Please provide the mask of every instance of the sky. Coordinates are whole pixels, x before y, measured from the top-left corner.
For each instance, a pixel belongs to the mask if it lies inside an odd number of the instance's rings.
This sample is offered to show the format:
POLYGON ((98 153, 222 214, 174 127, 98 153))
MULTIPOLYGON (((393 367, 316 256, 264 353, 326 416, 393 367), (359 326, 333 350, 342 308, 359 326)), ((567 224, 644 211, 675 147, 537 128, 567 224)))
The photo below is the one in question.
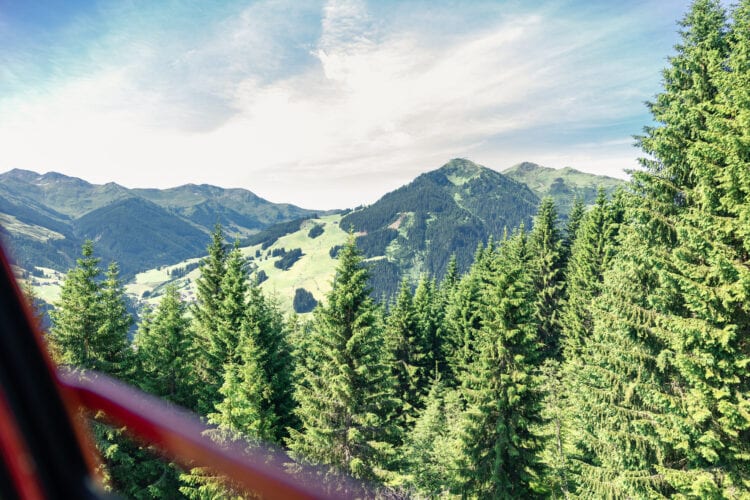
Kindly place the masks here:
POLYGON ((129 187, 169 187, 190 183, 246 188, 269 200, 320 209, 352 207, 373 202, 387 192, 459 156, 499 171, 523 161, 625 178, 624 170, 636 168, 640 151, 633 147, 633 137, 652 121, 645 104, 661 90, 661 72, 679 39, 677 22, 688 8, 688 0, 589 1, 585 0, 417 0, 413 1, 365 0, 154 1, 150 0, 0 0, 0 172, 18 168, 40 172, 56 171, 97 183, 116 182, 129 187))

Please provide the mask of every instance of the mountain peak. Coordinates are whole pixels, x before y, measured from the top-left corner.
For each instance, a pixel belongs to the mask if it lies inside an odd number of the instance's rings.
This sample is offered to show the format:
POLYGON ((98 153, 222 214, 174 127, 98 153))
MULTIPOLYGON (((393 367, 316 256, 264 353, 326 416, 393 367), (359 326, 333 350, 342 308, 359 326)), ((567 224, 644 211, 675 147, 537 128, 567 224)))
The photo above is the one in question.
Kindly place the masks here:
POLYGON ((531 162, 522 162, 512 166, 505 171, 507 174, 508 172, 525 173, 539 171, 549 171, 554 169, 547 167, 542 166, 538 164, 531 162))
POLYGON ((456 158, 451 160, 439 169, 437 170, 441 173, 454 185, 460 185, 479 176, 480 174, 485 168, 465 158, 456 158))
POLYGON ((19 181, 24 182, 31 182, 41 176, 38 173, 33 171, 15 168, 2 174, 0 174, 0 178, 10 179, 19 181))

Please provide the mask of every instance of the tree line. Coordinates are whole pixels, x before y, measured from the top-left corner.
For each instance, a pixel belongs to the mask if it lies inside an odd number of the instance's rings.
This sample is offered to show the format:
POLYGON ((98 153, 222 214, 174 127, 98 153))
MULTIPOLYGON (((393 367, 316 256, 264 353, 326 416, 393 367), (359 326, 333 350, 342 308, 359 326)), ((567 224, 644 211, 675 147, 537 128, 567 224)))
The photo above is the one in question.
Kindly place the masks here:
MULTIPOLYGON (((646 157, 626 187, 609 198, 601 192, 591 208, 577 202, 563 228, 551 199, 543 200, 530 230, 520 227, 478 247, 469 271, 460 276, 454 257, 441 280, 424 275, 415 288, 404 280, 394 297, 379 304, 371 296, 368 268, 353 236, 340 250, 332 289, 308 320, 284 313, 251 279, 239 248, 228 247, 218 226, 201 266, 195 303, 185 304, 176 288, 168 288, 158 308, 143 315, 132 343, 126 336, 131 325, 115 264, 102 277, 90 242, 66 278, 47 341, 60 363, 107 372, 199 414, 215 428, 211 436, 219 442, 241 435, 252 441, 273 442, 287 450, 290 464, 315 464, 319 480, 333 489, 346 488, 342 473, 373 484, 373 494, 384 497, 551 498, 748 498, 750 494, 750 138, 750 1, 741 1, 729 16, 718 0, 695 0, 681 23, 681 41, 664 72, 663 89, 649 106, 655 120, 637 140, 646 157)), ((146 449, 123 441, 120 431, 93 423, 109 484, 130 497, 204 498, 249 495, 253 492, 233 492, 210 470, 179 471, 175 466, 148 458, 146 449)))

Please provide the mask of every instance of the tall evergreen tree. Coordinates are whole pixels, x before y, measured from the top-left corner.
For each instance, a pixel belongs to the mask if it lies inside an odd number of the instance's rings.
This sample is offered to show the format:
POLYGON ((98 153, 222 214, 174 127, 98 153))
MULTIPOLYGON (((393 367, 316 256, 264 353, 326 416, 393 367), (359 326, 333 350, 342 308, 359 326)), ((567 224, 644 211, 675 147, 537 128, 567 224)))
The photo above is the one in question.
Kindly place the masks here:
POLYGON ((395 395, 398 400, 398 405, 396 421, 403 432, 407 432, 413 424, 421 404, 426 377, 425 366, 426 356, 424 343, 419 334, 410 283, 405 278, 401 284, 398 295, 387 317, 385 329, 385 339, 386 347, 389 351, 393 375, 396 382, 395 395))
MULTIPOLYGON (((275 414, 271 399, 272 392, 266 376, 259 363, 259 353, 252 336, 243 336, 238 347, 238 360, 228 362, 224 370, 224 380, 220 393, 223 399, 216 405, 216 411, 208 415, 208 422, 217 427, 206 432, 216 443, 225 444, 240 441, 249 441, 254 448, 277 439, 278 420, 275 414)), ((209 468, 193 468, 189 473, 180 475, 182 485, 179 489, 182 494, 191 499, 246 497, 253 497, 253 492, 244 491, 241 487, 228 481, 224 476, 209 468)))
POLYGON ((384 352, 382 333, 379 329, 376 310, 367 286, 368 274, 352 236, 339 255, 339 263, 331 290, 326 301, 315 310, 315 321, 308 346, 310 350, 300 366, 300 380, 296 395, 299 405, 297 414, 302 424, 300 431, 293 430, 288 441, 289 447, 298 459, 329 466, 334 470, 348 473, 357 478, 372 479, 383 475, 389 448, 389 436, 393 434, 387 414, 393 411, 392 383, 388 365, 383 362, 384 352))
POLYGON ((485 248, 480 245, 475 254, 475 260, 468 272, 457 285, 446 308, 445 325, 445 333, 443 347, 450 369, 445 379, 446 386, 455 386, 460 375, 472 362, 477 353, 476 337, 483 324, 487 311, 482 302, 482 298, 486 293, 487 288, 491 286, 497 264, 495 243, 491 240, 485 248))
POLYGON ((542 354, 534 315, 534 292, 525 258, 525 242, 520 234, 503 243, 499 253, 499 262, 488 292, 484 297, 487 316, 476 339, 477 353, 461 376, 461 389, 466 405, 461 424, 461 453, 459 460, 463 482, 460 492, 464 495, 488 498, 528 498, 540 492, 540 485, 542 466, 539 459, 541 440, 534 429, 541 424, 541 380, 537 366, 542 354))
POLYGON ((149 392, 175 404, 194 409, 196 405, 195 388, 196 382, 192 357, 191 340, 189 329, 189 320, 186 314, 187 307, 175 285, 168 285, 160 302, 147 327, 139 330, 135 341, 142 374, 141 386, 149 392))
POLYGON ((615 254, 617 246, 616 239, 623 214, 622 191, 609 203, 604 192, 600 190, 594 205, 582 219, 572 249, 565 276, 567 299, 562 308, 561 320, 565 359, 572 361, 577 360, 582 343, 593 331, 593 318, 591 313, 592 301, 600 295, 603 276, 615 254))
POLYGON ((586 340, 592 335, 594 318, 592 314, 593 301, 599 296, 604 273, 615 254, 617 233, 622 216, 621 193, 617 194, 612 202, 608 202, 604 191, 600 189, 595 205, 582 217, 573 242, 566 273, 566 300, 562 308, 562 364, 553 359, 544 364, 545 393, 544 416, 549 420, 545 428, 548 438, 544 457, 548 473, 546 482, 554 496, 567 497, 574 488, 575 474, 580 459, 576 451, 575 440, 578 436, 578 428, 571 416, 583 404, 580 399, 589 397, 586 392, 580 392, 575 380, 582 369, 581 352, 584 348, 586 340))
POLYGON ((221 342, 216 338, 218 334, 221 314, 220 310, 224 297, 222 285, 226 272, 227 251, 222 226, 217 223, 212 234, 211 241, 207 249, 207 257, 201 261, 200 270, 200 276, 196 281, 196 302, 190 307, 193 318, 192 324, 194 331, 193 348, 199 355, 196 359, 196 369, 201 379, 198 411, 204 415, 214 410, 213 406, 220 398, 219 389, 223 381, 222 372, 224 361, 211 354, 221 342))
POLYGON ((605 275, 600 298, 594 301, 594 330, 581 353, 581 369, 575 379, 580 397, 576 423, 582 436, 581 493, 588 496, 641 497, 678 494, 701 497, 736 496, 742 491, 743 450, 738 435, 742 403, 737 374, 736 367, 739 342, 732 347, 733 315, 722 309, 727 300, 708 289, 728 273, 710 246, 717 244, 707 239, 722 215, 712 221, 710 202, 715 193, 715 161, 718 152, 713 149, 710 128, 717 115, 718 87, 727 57, 726 16, 718 0, 695 0, 682 23, 682 41, 664 74, 664 90, 650 107, 657 125, 647 128, 639 144, 651 158, 643 161, 645 170, 634 173, 620 252, 605 275))
MULTIPOLYGON (((586 212, 586 206, 582 198, 575 196, 572 207, 567 219, 562 244, 563 264, 566 268, 569 259, 570 259, 572 251, 572 247, 577 237, 578 231, 581 225, 586 212)), ((599 193, 603 190, 600 186, 599 193)))
POLYGON ((447 373, 447 360, 445 355, 443 331, 445 312, 444 303, 434 280, 430 279, 424 275, 420 280, 415 291, 413 302, 417 332, 423 346, 425 357, 423 365, 425 374, 420 383, 420 392, 426 394, 429 389, 429 376, 434 374, 436 369, 440 373, 447 373))
POLYGON ((82 248, 82 257, 78 259, 76 267, 68 272, 62 285, 60 299, 51 313, 52 325, 48 339, 53 355, 60 363, 86 369, 99 369, 103 364, 104 353, 107 352, 108 346, 102 344, 99 337, 101 322, 100 280, 101 271, 98 265, 100 259, 93 256, 93 243, 87 239, 82 248))
POLYGON ((109 266, 105 276, 105 280, 102 284, 100 293, 101 315, 98 336, 104 348, 102 355, 102 364, 100 368, 121 379, 131 381, 134 376, 134 355, 128 340, 128 334, 133 323, 133 319, 127 309, 124 288, 119 278, 119 266, 113 262, 109 266))
POLYGON ((550 197, 545 197, 542 201, 534 221, 534 225, 529 237, 530 266, 533 270, 533 277, 536 296, 536 313, 539 339, 545 344, 545 356, 550 357, 559 356, 560 319, 560 308, 564 291, 564 271, 565 259, 563 240, 558 227, 559 220, 554 202, 550 197))
POLYGON ((435 498, 448 495, 451 488, 458 484, 457 471, 454 466, 456 450, 461 449, 457 428, 463 406, 459 392, 447 389, 439 378, 435 378, 425 399, 422 410, 415 424, 413 431, 407 435, 403 453, 406 466, 404 473, 407 477, 406 483, 417 492, 417 497, 435 498))
POLYGON ((265 297, 257 284, 250 287, 248 302, 242 335, 254 344, 252 351, 256 352, 257 362, 270 391, 269 402, 271 406, 267 410, 275 416, 275 421, 273 442, 281 443, 289 434, 289 429, 298 428, 299 422, 294 412, 296 405, 293 386, 295 364, 291 346, 288 337, 288 332, 278 305, 273 299, 265 297))
POLYGON ((238 362, 238 349, 245 319, 247 304, 247 297, 249 286, 249 280, 246 262, 236 242, 234 248, 229 254, 225 263, 225 272, 220 284, 222 299, 218 304, 217 316, 213 319, 216 329, 214 333, 208 337, 208 350, 205 355, 209 357, 211 366, 220 367, 219 374, 223 378, 223 367, 228 364, 238 362))
MULTIPOLYGON (((87 240, 82 249, 82 256, 77 262, 77 266, 68 273, 62 288, 60 300, 51 314, 53 325, 48 338, 55 357, 61 362, 77 368, 91 369, 122 378, 130 378, 133 374, 133 356, 127 337, 132 320, 126 309, 123 289, 116 264, 110 265, 103 284, 98 266, 99 259, 93 256, 93 243, 87 240)), ((104 461, 102 475, 107 486, 135 497, 142 489, 141 480, 147 475, 147 468, 140 468, 142 454, 136 444, 124 437, 122 428, 115 428, 101 422, 98 417, 93 419, 91 425, 97 447, 104 461)))

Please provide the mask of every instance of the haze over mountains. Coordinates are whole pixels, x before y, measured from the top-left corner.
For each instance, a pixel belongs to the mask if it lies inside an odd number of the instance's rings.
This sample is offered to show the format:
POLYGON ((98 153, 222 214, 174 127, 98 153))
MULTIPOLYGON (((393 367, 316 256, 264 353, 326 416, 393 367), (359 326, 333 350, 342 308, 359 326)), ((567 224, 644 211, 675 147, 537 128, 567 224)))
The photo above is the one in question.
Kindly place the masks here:
MULTIPOLYGON (((213 227, 220 221, 229 240, 239 239, 255 269, 262 270, 269 278, 267 284, 289 301, 298 287, 321 299, 335 267, 335 247, 350 228, 358 235, 358 245, 372 264, 374 294, 391 295, 404 274, 415 281, 421 273, 441 277, 452 254, 456 256, 460 270, 467 269, 477 245, 523 224, 529 229, 541 197, 553 196, 564 218, 576 195, 591 204, 599 186, 610 192, 623 181, 569 169, 554 170, 531 163, 521 163, 501 173, 464 159, 455 159, 438 169, 426 173, 368 206, 349 211, 322 213, 287 204, 273 204, 244 189, 227 189, 206 185, 187 185, 169 189, 129 189, 114 183, 96 185, 57 173, 40 174, 16 169, 0 175, 0 229, 19 266, 32 272, 39 266, 63 272, 74 265, 84 239, 94 239, 96 252, 105 263, 116 259, 126 280, 145 271, 168 266, 177 269, 203 254, 213 227), (298 247, 300 256, 287 267, 270 265, 298 247), (311 237, 311 228, 317 225, 319 234, 311 237)), ((152 283, 155 288, 175 276, 164 273, 152 283)), ((137 286, 138 296, 152 289, 137 286)), ((183 277, 185 289, 190 287, 190 280, 183 277)))

